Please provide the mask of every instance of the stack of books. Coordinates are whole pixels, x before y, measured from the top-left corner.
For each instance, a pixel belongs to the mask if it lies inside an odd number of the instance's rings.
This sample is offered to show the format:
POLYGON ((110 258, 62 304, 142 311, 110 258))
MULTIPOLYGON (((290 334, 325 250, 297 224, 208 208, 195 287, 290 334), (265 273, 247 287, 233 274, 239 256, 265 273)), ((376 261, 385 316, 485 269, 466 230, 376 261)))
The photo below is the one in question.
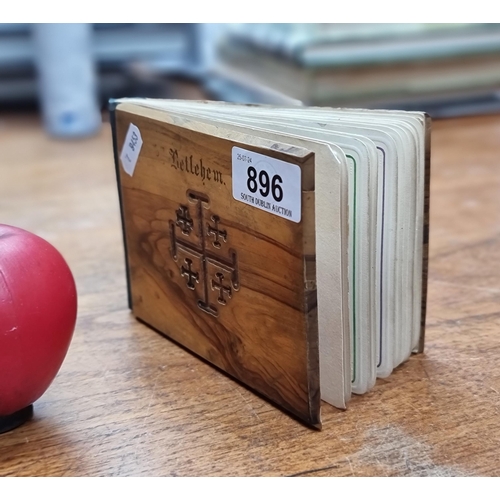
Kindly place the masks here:
POLYGON ((249 86, 266 87, 308 105, 327 106, 348 106, 433 111, 446 105, 447 109, 470 105, 475 109, 489 107, 496 100, 500 82, 500 25, 494 24, 286 24, 247 25, 232 25, 220 45, 220 72, 244 82, 249 86))

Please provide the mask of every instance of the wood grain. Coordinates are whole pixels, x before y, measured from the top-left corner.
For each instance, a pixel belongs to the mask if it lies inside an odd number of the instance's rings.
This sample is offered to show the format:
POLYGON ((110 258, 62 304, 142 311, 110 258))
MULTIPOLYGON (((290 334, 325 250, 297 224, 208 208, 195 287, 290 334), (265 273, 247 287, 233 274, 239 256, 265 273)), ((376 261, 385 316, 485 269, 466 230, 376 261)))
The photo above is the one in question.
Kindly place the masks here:
POLYGON ((498 449, 500 442, 500 259, 500 116, 483 117, 434 122, 432 145, 430 260, 426 354, 416 355, 365 396, 354 397, 346 412, 323 405, 323 431, 311 430, 214 368, 135 320, 127 306, 124 259, 109 126, 105 126, 98 137, 84 141, 66 142, 47 139, 35 117, 4 115, 0 117, 0 220, 35 232, 59 247, 75 274, 79 295, 79 316, 72 346, 57 379, 35 406, 35 418, 19 429, 0 436, 0 476, 46 476, 231 475, 440 476, 499 475, 498 449))
MULTIPOLYGON (((118 144, 124 144, 130 122, 137 126, 144 142, 133 176, 118 168, 130 279, 131 309, 137 317, 314 426, 320 425, 318 329, 309 329, 308 315, 317 316, 316 289, 306 290, 306 263, 314 258, 314 238, 306 238, 305 227, 314 226, 314 205, 308 206, 298 223, 255 209, 232 198, 232 148, 249 146, 187 129, 134 113, 132 107, 119 105, 115 113, 118 144)), ((304 176, 313 169, 313 153, 297 148, 294 155, 251 147, 252 151, 278 156, 304 168, 304 176)))

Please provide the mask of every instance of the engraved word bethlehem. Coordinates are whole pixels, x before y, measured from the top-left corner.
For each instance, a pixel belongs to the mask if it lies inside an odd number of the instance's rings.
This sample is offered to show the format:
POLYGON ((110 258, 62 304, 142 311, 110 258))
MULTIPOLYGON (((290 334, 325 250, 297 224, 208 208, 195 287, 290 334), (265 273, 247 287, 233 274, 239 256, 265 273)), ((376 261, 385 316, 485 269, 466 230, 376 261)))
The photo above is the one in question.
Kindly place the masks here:
POLYGON ((177 170, 199 177, 205 185, 205 179, 211 182, 217 182, 215 183, 225 184, 222 177, 222 173, 218 170, 203 165, 203 158, 200 158, 198 162, 193 161, 193 156, 179 156, 177 149, 170 148, 169 153, 172 161, 171 166, 177 170))
POLYGON ((197 305, 203 311, 216 317, 220 314, 217 308, 210 300, 211 292, 216 292, 218 305, 226 305, 228 300, 232 298, 234 291, 239 291, 239 283, 237 254, 233 249, 229 249, 225 257, 222 248, 227 242, 228 235, 226 230, 220 227, 220 217, 216 215, 211 215, 209 220, 205 220, 206 215, 205 211, 209 205, 209 198, 202 194, 188 191, 187 195, 190 206, 182 204, 176 212, 176 221, 170 221, 171 256, 178 263, 181 275, 185 278, 187 288, 197 292, 197 305), (176 233, 177 227, 181 235, 176 233))

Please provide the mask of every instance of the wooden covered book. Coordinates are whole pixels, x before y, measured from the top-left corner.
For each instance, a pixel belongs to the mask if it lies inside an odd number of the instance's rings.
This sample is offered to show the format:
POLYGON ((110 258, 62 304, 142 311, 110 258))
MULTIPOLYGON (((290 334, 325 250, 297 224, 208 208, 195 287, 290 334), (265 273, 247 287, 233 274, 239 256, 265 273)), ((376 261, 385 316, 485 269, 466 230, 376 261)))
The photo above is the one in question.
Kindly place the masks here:
POLYGON ((136 317, 313 426, 320 427, 321 400, 344 409, 352 393, 368 392, 378 377, 386 377, 413 352, 423 350, 427 277, 429 154, 429 118, 423 113, 236 105, 227 103, 137 99, 125 99, 111 102, 114 149, 125 244, 130 307, 136 317))

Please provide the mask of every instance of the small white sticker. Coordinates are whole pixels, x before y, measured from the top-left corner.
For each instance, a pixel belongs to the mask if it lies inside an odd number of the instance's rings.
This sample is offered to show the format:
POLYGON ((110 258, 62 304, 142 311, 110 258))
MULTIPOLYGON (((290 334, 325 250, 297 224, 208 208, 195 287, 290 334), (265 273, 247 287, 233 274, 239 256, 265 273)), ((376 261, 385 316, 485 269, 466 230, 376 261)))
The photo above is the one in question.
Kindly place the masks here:
POLYGON ((232 185, 233 197, 239 201, 294 222, 301 222, 301 169, 297 165, 237 147, 232 147, 232 185))
POLYGON ((137 161, 143 142, 140 131, 139 131, 138 127, 131 123, 129 126, 120 156, 123 168, 127 174, 131 176, 133 175, 137 161))

